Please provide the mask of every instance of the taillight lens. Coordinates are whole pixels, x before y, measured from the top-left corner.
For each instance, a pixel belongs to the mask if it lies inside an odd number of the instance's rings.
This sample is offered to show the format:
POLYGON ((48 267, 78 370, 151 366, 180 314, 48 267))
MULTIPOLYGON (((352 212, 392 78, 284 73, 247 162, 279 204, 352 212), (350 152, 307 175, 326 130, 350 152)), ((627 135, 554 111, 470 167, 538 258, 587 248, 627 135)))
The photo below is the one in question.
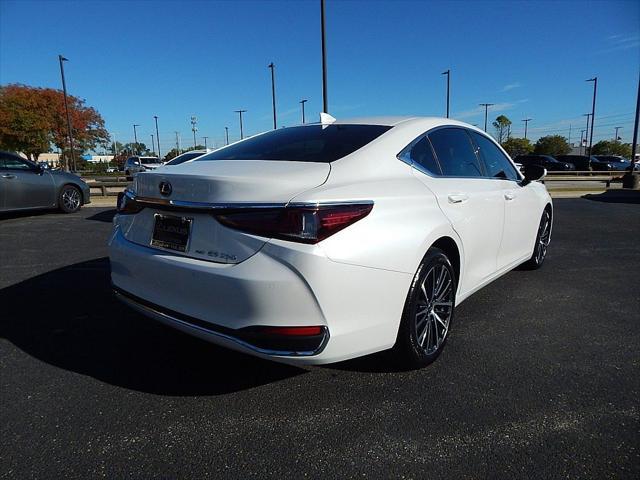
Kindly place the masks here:
POLYGON ((355 203, 353 204, 320 205, 308 206, 289 206, 281 208, 267 209, 253 209, 246 211, 220 214, 215 216, 218 221, 228 227, 261 236, 281 239, 304 243, 316 244, 368 215, 373 207, 373 203, 355 203))
POLYGON ((135 199, 133 195, 128 191, 118 193, 117 204, 117 214, 134 214, 140 212, 144 207, 139 204, 135 199))

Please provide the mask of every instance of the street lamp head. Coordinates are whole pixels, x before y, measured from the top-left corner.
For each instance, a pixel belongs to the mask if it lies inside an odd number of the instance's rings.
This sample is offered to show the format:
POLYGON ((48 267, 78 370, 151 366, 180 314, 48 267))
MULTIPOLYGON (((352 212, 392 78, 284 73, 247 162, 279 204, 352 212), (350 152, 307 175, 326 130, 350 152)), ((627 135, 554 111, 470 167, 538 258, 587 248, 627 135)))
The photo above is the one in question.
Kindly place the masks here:
POLYGON ((449 69, 446 71, 442 72, 442 75, 448 75, 450 74, 450 70, 449 69))
POLYGON ((594 83, 597 79, 597 77, 595 77, 590 79, 584 80, 588 82, 589 82, 593 81, 594 83))

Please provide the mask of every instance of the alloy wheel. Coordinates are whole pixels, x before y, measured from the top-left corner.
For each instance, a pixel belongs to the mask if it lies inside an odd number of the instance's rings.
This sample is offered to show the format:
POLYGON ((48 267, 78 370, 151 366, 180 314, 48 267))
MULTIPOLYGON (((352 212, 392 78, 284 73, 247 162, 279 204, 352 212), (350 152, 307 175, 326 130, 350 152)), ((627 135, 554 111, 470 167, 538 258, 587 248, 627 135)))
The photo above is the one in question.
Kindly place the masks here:
POLYGON ((80 205, 81 201, 80 194, 78 190, 74 188, 70 187, 65 189, 62 195, 62 199, 64 207, 68 211, 74 211, 78 209, 80 205))
POLYGON ((542 217, 538 233, 538 241, 536 253, 536 263, 541 264, 545 258, 550 240, 551 223, 550 218, 549 212, 545 211, 542 217))
POLYGON ((432 354, 440 348, 446 338, 453 309, 453 283, 450 271, 444 264, 436 264, 431 267, 420 286, 415 317, 415 331, 418 344, 428 355, 432 354))

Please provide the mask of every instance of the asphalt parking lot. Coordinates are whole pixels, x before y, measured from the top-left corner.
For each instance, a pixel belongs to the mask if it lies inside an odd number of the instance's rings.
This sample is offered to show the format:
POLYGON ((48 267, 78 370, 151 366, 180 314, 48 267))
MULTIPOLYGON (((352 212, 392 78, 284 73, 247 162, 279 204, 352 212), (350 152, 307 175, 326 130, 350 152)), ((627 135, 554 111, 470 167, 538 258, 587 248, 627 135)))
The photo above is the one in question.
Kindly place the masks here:
POLYGON ((145 319, 116 302, 110 293, 106 242, 113 210, 88 207, 69 217, 54 213, 0 217, 0 478, 151 478, 247 477, 494 478, 638 478, 640 474, 640 204, 612 203, 583 199, 556 199, 555 228, 547 262, 539 272, 512 271, 460 305, 447 347, 435 365, 417 371, 394 371, 385 353, 332 366, 302 369, 259 360, 213 346, 145 319))

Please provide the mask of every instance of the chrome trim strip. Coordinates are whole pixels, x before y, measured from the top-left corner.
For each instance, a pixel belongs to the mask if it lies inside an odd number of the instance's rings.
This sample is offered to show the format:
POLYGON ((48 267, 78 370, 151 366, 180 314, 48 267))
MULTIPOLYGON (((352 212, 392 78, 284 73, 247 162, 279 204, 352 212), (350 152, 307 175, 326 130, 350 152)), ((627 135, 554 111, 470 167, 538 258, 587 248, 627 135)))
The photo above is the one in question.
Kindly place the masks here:
POLYGON ((233 342, 245 348, 258 353, 273 356, 296 357, 306 357, 316 355, 322 352, 328 343, 330 335, 328 328, 325 328, 324 338, 317 349, 313 351, 304 351, 300 352, 292 351, 282 351, 263 349, 232 336, 204 328, 182 320, 138 302, 114 289, 113 291, 117 299, 131 307, 149 316, 157 316, 162 318, 166 321, 171 322, 211 335, 233 342))

